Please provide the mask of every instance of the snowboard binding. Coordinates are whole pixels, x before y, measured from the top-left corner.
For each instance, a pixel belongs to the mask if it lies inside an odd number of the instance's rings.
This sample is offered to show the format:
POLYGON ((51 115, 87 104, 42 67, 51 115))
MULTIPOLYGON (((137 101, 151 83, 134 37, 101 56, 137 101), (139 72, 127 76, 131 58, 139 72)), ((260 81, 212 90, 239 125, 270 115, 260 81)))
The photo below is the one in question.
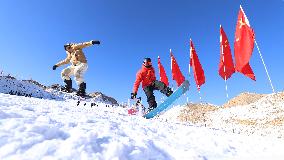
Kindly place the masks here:
POLYGON ((141 97, 136 98, 130 100, 132 101, 131 104, 129 105, 130 107, 130 109, 128 109, 128 114, 131 115, 139 115, 140 113, 144 115, 144 114, 146 110, 146 109, 142 103, 141 97))

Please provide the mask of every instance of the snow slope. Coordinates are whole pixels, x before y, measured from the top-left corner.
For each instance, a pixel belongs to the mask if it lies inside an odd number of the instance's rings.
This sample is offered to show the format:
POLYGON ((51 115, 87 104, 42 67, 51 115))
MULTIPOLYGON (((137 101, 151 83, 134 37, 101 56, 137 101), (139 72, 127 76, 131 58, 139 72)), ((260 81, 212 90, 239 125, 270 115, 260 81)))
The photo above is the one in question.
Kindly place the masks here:
POLYGON ((247 105, 230 107, 231 108, 225 108, 217 110, 207 115, 207 122, 210 126, 224 129, 247 134, 248 135, 256 134, 259 135, 276 137, 284 139, 284 93, 269 94, 264 96, 255 102, 247 105))
POLYGON ((128 116, 125 108, 117 107, 105 107, 105 104, 100 103, 95 107, 81 105, 77 107, 76 100, 71 99, 63 101, 48 99, 31 98, 0 93, 0 159, 100 159, 187 159, 284 159, 284 154, 282 151, 284 147, 284 141, 280 139, 266 138, 259 136, 249 136, 234 134, 220 130, 209 129, 205 127, 200 127, 192 125, 166 121, 160 118, 148 120, 137 116, 128 116))
MULTIPOLYGON (((53 89, 53 87, 47 87, 33 80, 19 80, 11 76, 0 76, 0 93, 4 93, 14 95, 16 95, 28 97, 33 97, 47 99, 65 100, 72 99, 80 99, 79 97, 75 95, 75 92, 73 93, 68 94, 64 92, 62 92, 57 89, 53 89)), ((95 92, 90 94, 90 97, 93 97, 92 98, 88 98, 88 101, 97 102, 103 102, 109 105, 118 105, 115 99, 112 98, 105 95, 100 92, 95 92)), ((56 86, 58 89, 61 86, 57 84, 53 86, 56 86)))
POLYGON ((233 132, 241 134, 252 135, 257 135, 284 139, 284 92, 278 92, 280 93, 258 95, 246 93, 236 97, 231 100, 223 106, 215 106, 211 104, 206 104, 198 103, 180 107, 180 109, 175 109, 175 111, 179 110, 179 112, 167 111, 175 114, 171 115, 169 114, 164 114, 162 119, 176 119, 176 121, 186 121, 201 126, 206 126, 212 128, 224 130, 228 132, 233 132))
POLYGON ((33 97, 49 99, 54 99, 63 100, 64 98, 58 95, 56 95, 51 92, 49 92, 45 90, 41 87, 32 83, 27 82, 29 81, 24 81, 18 80, 11 76, 0 76, 0 93, 5 93, 9 94, 18 95, 29 97, 33 97))

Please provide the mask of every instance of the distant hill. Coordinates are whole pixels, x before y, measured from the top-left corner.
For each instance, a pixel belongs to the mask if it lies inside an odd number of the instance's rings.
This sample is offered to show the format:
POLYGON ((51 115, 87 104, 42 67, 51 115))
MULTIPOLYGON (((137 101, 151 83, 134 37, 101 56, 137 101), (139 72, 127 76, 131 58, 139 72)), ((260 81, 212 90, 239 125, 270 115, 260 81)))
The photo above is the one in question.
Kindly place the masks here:
MULTIPOLYGON (((50 86, 46 86, 34 80, 18 80, 14 77, 9 75, 10 76, 0 76, 0 93, 4 93, 14 95, 22 96, 39 98, 48 99, 64 100, 71 99, 78 99, 78 97, 73 93, 69 93, 61 92, 60 89, 62 86, 58 84, 54 84, 50 86)), ((89 94, 88 93, 88 98, 93 100, 94 101, 108 103, 106 104, 118 105, 118 102, 113 98, 109 96, 107 96, 100 92, 94 92, 89 94)), ((74 92, 77 89, 73 89, 74 92)))

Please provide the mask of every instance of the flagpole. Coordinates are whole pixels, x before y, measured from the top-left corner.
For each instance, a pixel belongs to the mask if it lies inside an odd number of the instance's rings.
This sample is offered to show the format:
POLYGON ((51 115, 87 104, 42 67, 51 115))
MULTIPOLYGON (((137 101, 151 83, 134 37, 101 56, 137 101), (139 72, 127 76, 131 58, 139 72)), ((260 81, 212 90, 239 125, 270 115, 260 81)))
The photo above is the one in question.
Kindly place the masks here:
POLYGON ((227 79, 225 75, 225 87, 226 93, 226 97, 229 98, 228 93, 228 92, 227 79))
POLYGON ((189 65, 189 78, 190 76, 190 70, 191 72, 190 67, 190 62, 189 65))
POLYGON ((202 99, 201 95, 201 91, 199 89, 198 93, 199 91, 199 97, 200 103, 202 99))
POLYGON ((187 95, 187 105, 189 103, 189 99, 187 95))
MULTIPOLYGON (((191 75, 190 72, 191 72, 190 67, 191 54, 191 46, 190 49, 190 54, 189 67, 189 82, 190 80, 191 75)), ((188 99, 188 95, 187 98, 187 104, 189 102, 188 99)), ((191 41, 191 38, 190 39, 191 41)))
MULTIPOLYGON (((171 58, 171 71, 172 69, 172 56, 171 58)), ((170 50, 170 55, 172 52, 170 48, 170 50)))
POLYGON ((259 48, 257 43, 255 39, 254 40, 254 41, 256 45, 261 59, 263 64, 268 78, 272 89, 273 93, 275 93, 275 91, 270 77, 265 63, 259 48))
MULTIPOLYGON (((222 49, 222 56, 223 56, 222 60, 223 60, 223 63, 224 63, 224 70, 223 70, 225 74, 225 78, 224 81, 225 81, 225 90, 226 90, 226 96, 228 98, 228 86, 227 86, 226 68, 225 68, 225 58, 224 58, 223 45, 221 44, 222 47, 221 50, 222 49)), ((222 42, 221 42, 222 43, 222 42)))
POLYGON ((201 98, 202 100, 201 95, 200 86, 198 84, 197 88, 198 86, 199 97, 201 103, 201 98))

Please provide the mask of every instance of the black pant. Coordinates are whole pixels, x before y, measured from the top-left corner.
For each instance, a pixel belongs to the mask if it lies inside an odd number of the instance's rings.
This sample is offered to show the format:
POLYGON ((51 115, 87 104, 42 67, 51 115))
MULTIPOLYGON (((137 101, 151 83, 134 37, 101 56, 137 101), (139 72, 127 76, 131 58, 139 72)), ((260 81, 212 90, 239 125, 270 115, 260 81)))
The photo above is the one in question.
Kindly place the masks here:
POLYGON ((157 102, 156 104, 155 97, 153 92, 154 90, 158 90, 162 93, 168 96, 167 93, 172 91, 171 90, 171 89, 165 85, 166 84, 160 81, 155 80, 151 85, 147 86, 143 89, 147 97, 147 101, 149 105, 149 110, 152 110, 157 107, 157 102))

